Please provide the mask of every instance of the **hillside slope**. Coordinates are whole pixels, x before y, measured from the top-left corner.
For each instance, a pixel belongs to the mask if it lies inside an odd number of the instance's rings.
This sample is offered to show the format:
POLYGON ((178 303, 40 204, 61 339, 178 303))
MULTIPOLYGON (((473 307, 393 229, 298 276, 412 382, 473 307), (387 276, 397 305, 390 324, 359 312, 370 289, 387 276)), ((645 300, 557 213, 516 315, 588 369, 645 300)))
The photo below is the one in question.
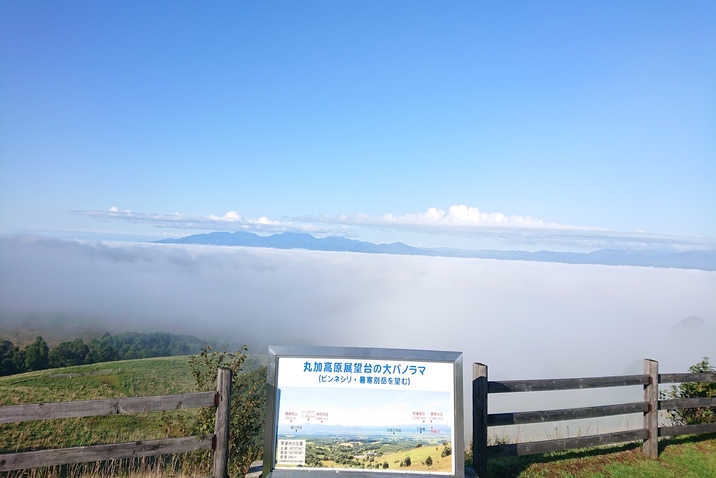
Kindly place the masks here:
MULTIPOLYGON (((0 378, 0 406, 16 404, 84 400, 184 393, 195 392, 194 381, 187 356, 168 357, 130 360, 31 372, 0 378)), ((165 424, 176 423, 177 416, 190 422, 197 413, 196 409, 128 415, 119 415, 0 424, 0 453, 46 448, 55 448, 166 437, 165 424)), ((254 370, 260 366, 261 356, 250 356, 245 363, 244 371, 254 370)))

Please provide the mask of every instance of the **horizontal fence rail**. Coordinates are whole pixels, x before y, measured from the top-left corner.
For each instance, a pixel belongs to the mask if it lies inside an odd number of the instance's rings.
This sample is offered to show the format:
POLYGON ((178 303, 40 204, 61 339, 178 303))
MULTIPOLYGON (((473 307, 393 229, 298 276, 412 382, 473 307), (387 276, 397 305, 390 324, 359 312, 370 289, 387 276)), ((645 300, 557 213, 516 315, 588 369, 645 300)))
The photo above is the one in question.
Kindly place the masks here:
POLYGON ((630 375, 626 376, 617 376, 585 378, 549 379, 505 381, 496 381, 488 382, 488 393, 530 392, 539 391, 554 391, 576 389, 584 389, 614 387, 637 385, 644 385, 648 384, 648 377, 644 375, 630 375))
POLYGON ((647 430, 632 430, 605 434, 548 440, 537 442, 528 442, 524 443, 496 445, 488 447, 488 457, 493 458, 513 456, 519 456, 560 451, 613 444, 647 439, 647 430))
POLYGON ((635 402, 633 403, 577 408, 540 411, 489 414, 487 420, 487 426, 499 426, 525 424, 579 419, 594 418, 605 416, 609 416, 634 413, 643 413, 648 411, 648 402, 635 402))
POLYGON ((227 477, 228 451, 228 434, 231 393, 231 369, 220 368, 217 377, 217 391, 212 391, 183 394, 67 402, 61 402, 15 405, 0 407, 0 423, 7 423, 64 418, 72 418, 124 414, 207 407, 216 407, 215 433, 210 435, 130 442, 33 451, 0 455, 0 472, 52 466, 187 452, 198 450, 214 450, 213 477, 227 477))
POLYGON ((658 438, 692 434, 716 432, 716 424, 704 424, 658 427, 658 411, 693 408, 716 407, 716 398, 692 398, 659 400, 659 384, 676 383, 716 382, 716 373, 686 373, 658 374, 658 362, 651 360, 644 360, 644 374, 582 378, 488 381, 488 366, 476 362, 473 366, 473 467, 479 478, 486 476, 488 458, 494 458, 544 453, 636 441, 642 441, 645 454, 653 458, 658 457, 658 438), (628 386, 643 386, 643 401, 627 403, 577 408, 489 414, 487 408, 488 394, 503 393, 572 390, 628 386), (645 419, 643 429, 622 431, 570 438, 563 438, 531 442, 492 445, 488 445, 487 435, 488 427, 550 422, 641 413, 645 419))
POLYGON ((190 437, 101 445, 97 445, 58 449, 41 450, 7 455, 0 455, 0 471, 6 471, 80 463, 166 454, 180 453, 198 450, 207 450, 212 449, 213 435, 200 437, 190 437))
POLYGON ((682 409, 697 408, 712 407, 716 406, 716 397, 708 397, 704 398, 691 398, 679 399, 659 400, 659 409, 667 410, 682 409))
POLYGON ((716 433, 716 423, 709 424, 682 425, 676 426, 660 427, 658 433, 660 437, 670 437, 691 434, 712 433, 716 433))
POLYGON ((15 405, 0 407, 0 424, 25 421, 84 417, 147 412, 215 406, 217 392, 210 391, 187 394, 95 400, 86 401, 58 402, 15 405))
POLYGON ((659 383, 665 384, 666 383, 689 383, 712 382, 716 382, 716 373, 674 373, 670 374, 659 374, 659 383))

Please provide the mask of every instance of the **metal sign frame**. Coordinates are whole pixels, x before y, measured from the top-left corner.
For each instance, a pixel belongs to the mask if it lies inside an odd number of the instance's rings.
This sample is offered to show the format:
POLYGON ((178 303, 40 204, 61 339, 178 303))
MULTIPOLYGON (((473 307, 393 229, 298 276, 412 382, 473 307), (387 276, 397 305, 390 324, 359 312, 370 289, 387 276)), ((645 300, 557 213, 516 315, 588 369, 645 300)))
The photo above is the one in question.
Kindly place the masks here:
MULTIPOLYGON (((269 346, 265 435, 262 473, 264 478, 321 478, 334 477, 338 471, 359 478, 403 474, 413 478, 464 477, 463 376, 463 357, 462 352, 376 348, 284 346, 269 346), (431 433, 436 432, 430 446, 449 429, 452 461, 450 471, 432 471, 426 462, 414 467, 390 464, 388 469, 367 469, 350 467, 326 468, 305 465, 306 437, 333 436, 327 424, 342 425, 336 421, 352 420, 343 400, 351 401, 351 406, 374 411, 370 418, 386 425, 350 425, 361 429, 361 433, 372 433, 382 437, 398 434, 395 440, 402 436, 409 441, 425 431, 426 443, 430 441, 431 433), (417 411, 399 408, 397 413, 382 403, 393 397, 408 398, 420 403, 439 403, 446 411, 447 418, 443 419, 443 412, 417 411), (311 399, 326 404, 334 412, 318 412, 298 406, 311 399), (421 425, 420 420, 433 419, 425 414, 435 415, 435 428, 421 425), (412 419, 409 430, 399 422, 412 419), (287 421, 296 418, 296 426, 288 426, 287 421), (392 425, 379 420, 393 420, 392 425), (297 411, 286 411, 295 405, 297 411), (428 470, 410 471, 422 467, 428 470)), ((443 456, 441 467, 446 467, 443 456)))

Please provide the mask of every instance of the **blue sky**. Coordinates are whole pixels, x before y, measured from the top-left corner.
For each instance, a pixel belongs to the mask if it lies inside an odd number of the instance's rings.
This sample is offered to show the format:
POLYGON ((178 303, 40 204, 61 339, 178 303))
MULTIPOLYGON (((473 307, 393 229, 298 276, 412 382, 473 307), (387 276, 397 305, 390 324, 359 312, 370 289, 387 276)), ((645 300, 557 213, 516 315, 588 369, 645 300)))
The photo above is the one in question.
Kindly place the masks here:
POLYGON ((716 248, 716 1, 701 1, 310 1, 64 1, 0 0, 0 319, 45 316, 91 321, 111 331, 172 331, 239 343, 393 347, 465 351, 465 363, 486 362, 496 378, 516 379, 640 373, 644 356, 660 359, 663 371, 682 372, 705 356, 716 357, 716 274, 707 271, 237 248, 216 248, 132 243, 215 230, 336 234, 369 241, 481 249, 588 250, 603 248, 716 248), (512 346, 494 339, 508 329, 512 346))
POLYGON ((375 242, 401 241, 414 245, 480 248, 589 250, 604 247, 716 248, 716 3, 710 1, 498 2, 373 1, 191 2, 86 1, 48 2, 8 0, 0 3, 0 234, 30 233, 67 238, 143 240, 215 230, 245 230, 262 233, 293 231, 343 235, 375 242))

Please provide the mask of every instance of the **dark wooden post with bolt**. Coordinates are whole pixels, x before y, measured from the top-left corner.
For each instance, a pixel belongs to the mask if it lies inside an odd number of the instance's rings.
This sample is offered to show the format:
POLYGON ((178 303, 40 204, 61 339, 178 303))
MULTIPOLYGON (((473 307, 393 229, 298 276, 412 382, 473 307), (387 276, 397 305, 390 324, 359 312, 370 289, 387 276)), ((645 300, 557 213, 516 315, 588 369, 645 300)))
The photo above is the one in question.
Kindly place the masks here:
POLYGON ((231 387, 232 377, 232 373, 231 369, 225 368, 219 368, 217 376, 217 394, 218 400, 215 421, 215 428, 214 432, 216 438, 214 450, 213 475, 214 478, 224 478, 228 477, 228 455, 230 420, 231 387))
POLYGON ((472 452, 473 456, 473 466, 478 478, 486 478, 487 474, 487 422, 488 408, 487 404, 488 400, 488 367, 480 363, 473 363, 473 375, 472 388, 473 398, 472 402, 473 406, 472 414, 473 428, 472 452))
POLYGON ((643 443, 643 453, 650 458, 658 458, 658 394, 659 396, 658 387, 659 382, 658 367, 658 362, 654 360, 644 359, 644 374, 649 376, 648 384, 644 385, 644 401, 648 403, 648 411, 644 413, 644 427, 648 433, 648 437, 643 443))

